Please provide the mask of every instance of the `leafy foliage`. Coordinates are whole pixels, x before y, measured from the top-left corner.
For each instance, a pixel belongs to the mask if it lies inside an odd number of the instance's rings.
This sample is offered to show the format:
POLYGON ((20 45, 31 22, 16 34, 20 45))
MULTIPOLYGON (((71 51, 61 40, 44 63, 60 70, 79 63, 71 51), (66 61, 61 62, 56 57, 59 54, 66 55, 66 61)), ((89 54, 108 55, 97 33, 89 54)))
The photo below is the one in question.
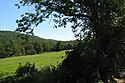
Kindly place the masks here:
POLYGON ((38 72, 37 69, 36 70, 35 65, 28 62, 26 64, 22 66, 23 65, 19 65, 19 66, 16 71, 16 75, 12 76, 9 76, 4 79, 0 80, 1 83, 33 83, 31 82, 36 83, 42 83, 40 82, 45 83, 56 83, 58 81, 57 77, 58 77, 56 73, 56 67, 51 65, 50 66, 46 66, 40 70, 38 72))
POLYGON ((105 83, 107 83, 108 79, 111 79, 111 75, 115 73, 113 72, 118 72, 120 66, 124 66, 125 52, 124 53, 125 47, 125 43, 124 45, 125 37, 125 14, 125 6, 124 8, 125 1, 123 0, 21 0, 20 4, 17 5, 20 6, 33 5, 35 10, 35 13, 25 13, 20 20, 17 21, 18 25, 18 31, 26 31, 29 29, 33 30, 33 28, 28 26, 29 24, 38 26, 37 25, 42 22, 46 19, 53 15, 53 20, 55 23, 55 27, 66 27, 67 24, 70 23, 73 25, 71 26, 76 37, 78 37, 80 43, 79 43, 77 48, 73 52, 69 53, 67 58, 62 65, 62 69, 63 67, 67 73, 64 74, 68 79, 61 83, 72 83, 73 81, 77 83, 79 79, 83 82, 87 83, 86 80, 91 79, 90 83, 94 83, 96 80, 101 80, 105 83), (94 74, 95 73, 93 77, 93 74, 89 76, 90 71, 91 72, 91 68, 94 74), (86 73, 85 76, 81 73, 86 73), (81 41, 83 42, 81 45, 81 41), (72 80, 67 80, 70 79, 72 80))
POLYGON ((35 80, 31 77, 35 76, 33 75, 37 73, 37 69, 35 68, 35 64, 31 64, 30 62, 26 62, 26 64, 22 66, 21 64, 20 64, 15 73, 17 75, 11 76, 9 76, 2 80, 0 80, 1 83, 20 83, 24 82, 29 83, 34 81, 35 80))
POLYGON ((61 41, 60 40, 61 44, 58 46, 57 44, 59 41, 46 39, 43 39, 36 36, 34 36, 24 37, 27 35, 17 33, 17 32, 4 31, 0 31, 0 58, 10 57, 15 56, 26 55, 30 55, 39 54, 44 52, 55 51, 66 50, 73 49, 76 45, 77 44, 76 41, 61 41), (60 47, 60 48, 57 49, 57 47, 60 47), (25 39, 22 39, 23 38, 25 39))
POLYGON ((20 63, 19 68, 17 68, 16 72, 15 72, 17 77, 19 78, 22 77, 20 78, 27 77, 31 77, 32 75, 33 74, 37 72, 37 69, 35 68, 35 64, 30 64, 30 62, 26 62, 26 63, 23 67, 20 63))

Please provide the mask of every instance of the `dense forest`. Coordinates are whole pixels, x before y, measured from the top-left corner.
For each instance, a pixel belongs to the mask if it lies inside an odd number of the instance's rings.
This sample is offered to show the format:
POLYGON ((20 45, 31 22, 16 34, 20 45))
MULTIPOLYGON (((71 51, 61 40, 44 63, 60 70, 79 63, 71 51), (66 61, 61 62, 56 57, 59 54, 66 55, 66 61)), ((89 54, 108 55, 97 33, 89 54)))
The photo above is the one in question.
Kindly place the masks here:
POLYGON ((10 57, 14 56, 27 55, 31 55, 38 54, 44 52, 54 51, 67 50, 75 48, 73 47, 76 46, 76 41, 59 41, 55 40, 47 39, 40 38, 36 36, 26 36, 25 34, 17 33, 19 32, 5 31, 0 31, 0 58, 10 57))

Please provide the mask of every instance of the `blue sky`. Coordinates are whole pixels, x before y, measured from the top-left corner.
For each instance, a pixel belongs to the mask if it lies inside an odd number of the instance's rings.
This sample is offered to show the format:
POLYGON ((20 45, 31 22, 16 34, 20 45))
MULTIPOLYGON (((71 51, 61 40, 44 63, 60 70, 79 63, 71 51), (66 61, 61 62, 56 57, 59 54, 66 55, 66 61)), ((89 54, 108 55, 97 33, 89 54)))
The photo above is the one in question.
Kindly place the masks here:
MULTIPOLYGON (((17 27, 16 20, 20 18, 20 15, 28 11, 32 11, 34 9, 30 6, 26 7, 21 7, 21 9, 17 9, 17 8, 14 4, 18 3, 20 1, 18 0, 0 0, 0 30, 7 30, 14 31, 16 28, 17 27)), ((70 27, 64 28, 53 28, 53 24, 52 20, 50 24, 49 21, 50 21, 48 18, 48 20, 44 22, 37 27, 35 28, 34 33, 37 36, 42 37, 40 38, 51 39, 61 40, 65 41, 70 40, 74 40, 75 38, 73 33, 70 27)))

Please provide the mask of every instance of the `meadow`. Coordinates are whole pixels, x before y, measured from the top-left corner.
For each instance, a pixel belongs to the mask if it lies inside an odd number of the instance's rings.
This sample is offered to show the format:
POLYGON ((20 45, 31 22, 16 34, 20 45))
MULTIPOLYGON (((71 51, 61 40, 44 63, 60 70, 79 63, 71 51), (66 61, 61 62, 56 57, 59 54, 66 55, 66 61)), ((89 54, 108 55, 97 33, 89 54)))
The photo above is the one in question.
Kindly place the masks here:
POLYGON ((34 55, 21 56, 17 57, 12 57, 8 58, 0 59, 0 78, 2 78, 12 74, 13 75, 15 71, 18 67, 20 63, 23 65, 27 62, 34 63, 35 63, 36 68, 39 70, 44 67, 47 66, 52 65, 57 66, 57 63, 58 65, 61 61, 62 63, 62 61, 66 55, 65 56, 65 51, 62 51, 58 52, 48 52, 40 54, 34 55))

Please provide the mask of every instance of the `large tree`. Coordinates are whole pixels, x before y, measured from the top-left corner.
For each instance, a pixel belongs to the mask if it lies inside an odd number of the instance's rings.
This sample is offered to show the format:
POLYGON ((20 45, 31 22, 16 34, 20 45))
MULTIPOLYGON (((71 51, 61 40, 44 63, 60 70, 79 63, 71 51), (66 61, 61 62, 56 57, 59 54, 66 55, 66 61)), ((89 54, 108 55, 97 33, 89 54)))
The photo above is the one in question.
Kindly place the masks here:
MULTIPOLYGON (((90 57, 93 56, 96 62, 92 64, 97 68, 94 70, 99 72, 99 78, 105 82, 107 81, 113 72, 114 72, 118 69, 118 65, 122 65, 124 59, 123 58, 125 46, 124 47, 125 31, 125 23, 124 25, 125 19, 125 6, 124 8, 125 3, 124 0, 20 0, 20 4, 16 4, 18 7, 23 6, 29 5, 33 5, 35 11, 31 12, 28 12, 22 15, 22 19, 18 20, 17 19, 18 26, 17 31, 21 31, 23 32, 30 31, 27 33, 32 33, 34 27, 46 20, 47 18, 51 18, 55 23, 54 27, 67 27, 68 23, 72 23, 72 29, 75 35, 80 41, 84 41, 85 47, 84 44, 82 48, 80 44, 76 47, 80 48, 81 52, 77 51, 76 55, 86 55, 90 57), (92 50, 93 55, 92 53, 88 50, 92 50), (91 56, 88 55, 91 54, 91 56)), ((94 61, 89 58, 86 59, 91 60, 90 62, 94 61)), ((75 54, 70 53, 73 55, 75 54)))

